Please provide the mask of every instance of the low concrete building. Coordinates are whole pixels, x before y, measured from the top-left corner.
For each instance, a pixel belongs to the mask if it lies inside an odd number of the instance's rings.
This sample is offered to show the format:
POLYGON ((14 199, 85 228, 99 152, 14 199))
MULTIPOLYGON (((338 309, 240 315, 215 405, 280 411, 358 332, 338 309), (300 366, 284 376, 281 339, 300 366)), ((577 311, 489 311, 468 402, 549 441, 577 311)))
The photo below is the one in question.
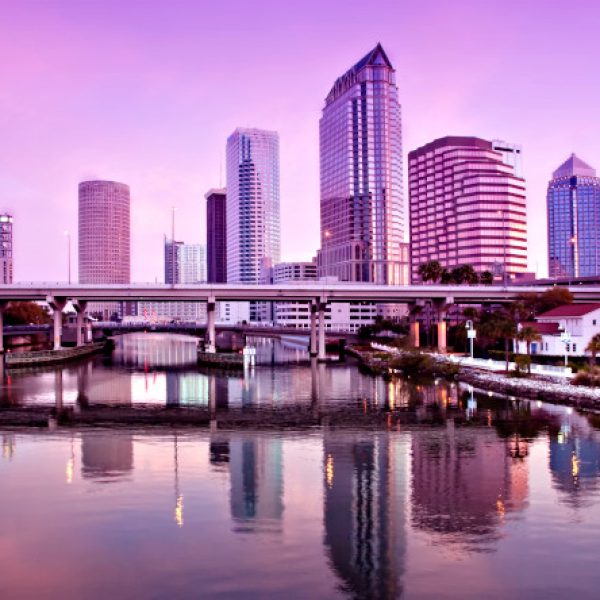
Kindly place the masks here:
MULTIPOLYGON (((531 326, 541 335, 541 341, 531 342, 531 354, 558 356, 568 355, 581 357, 587 354, 585 350, 593 336, 600 333, 600 303, 581 303, 561 306, 541 314, 536 317, 534 322, 521 323, 522 327, 531 326)), ((519 353, 526 353, 526 342, 515 342, 515 350, 519 353)))

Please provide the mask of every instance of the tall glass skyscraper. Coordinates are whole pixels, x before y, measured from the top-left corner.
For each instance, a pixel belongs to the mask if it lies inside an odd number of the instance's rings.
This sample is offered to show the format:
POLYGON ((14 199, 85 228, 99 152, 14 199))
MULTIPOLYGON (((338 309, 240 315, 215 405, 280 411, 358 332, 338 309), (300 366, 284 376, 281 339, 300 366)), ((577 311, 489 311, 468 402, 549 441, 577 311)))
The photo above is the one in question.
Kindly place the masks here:
POLYGON ((336 276, 342 281, 360 281, 384 284, 403 284, 408 282, 408 262, 407 247, 404 243, 404 215, 402 181, 401 111, 395 79, 395 71, 382 47, 378 45, 336 81, 327 96, 320 123, 320 167, 321 249, 319 253, 319 272, 321 276, 336 276))
POLYGON ((206 193, 207 227, 207 281, 210 283, 225 283, 227 280, 227 255, 226 238, 227 234, 226 229, 226 189, 211 189, 206 193))
POLYGON ((548 225, 549 277, 575 277, 594 276, 600 274, 600 178, 596 177, 596 170, 573 154, 554 172, 548 186, 547 197, 548 225))
POLYGON ((227 248, 227 281, 233 283, 259 283, 262 269, 280 261, 280 188, 279 165, 279 135, 275 132, 256 129, 247 129, 237 128, 227 140, 226 159, 227 185, 226 210, 227 248))

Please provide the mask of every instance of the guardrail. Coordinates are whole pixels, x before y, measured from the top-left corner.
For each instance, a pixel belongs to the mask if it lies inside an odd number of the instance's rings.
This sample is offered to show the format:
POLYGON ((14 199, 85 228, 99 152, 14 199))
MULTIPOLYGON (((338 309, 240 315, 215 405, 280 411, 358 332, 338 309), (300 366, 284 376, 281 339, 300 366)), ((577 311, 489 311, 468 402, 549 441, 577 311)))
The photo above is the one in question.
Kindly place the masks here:
MULTIPOLYGON (((498 372, 506 370, 506 362, 489 359, 475 358, 453 355, 446 355, 435 353, 428 353, 439 360, 443 360, 457 364, 498 372)), ((531 371, 533 374, 569 378, 573 377, 573 373, 571 367, 566 367, 550 365, 546 365, 531 363, 531 371)), ((372 342, 371 347, 377 350, 399 355, 403 353, 396 348, 389 346, 372 342)), ((514 362, 509 362, 508 365, 509 370, 513 370, 517 367, 514 362)))

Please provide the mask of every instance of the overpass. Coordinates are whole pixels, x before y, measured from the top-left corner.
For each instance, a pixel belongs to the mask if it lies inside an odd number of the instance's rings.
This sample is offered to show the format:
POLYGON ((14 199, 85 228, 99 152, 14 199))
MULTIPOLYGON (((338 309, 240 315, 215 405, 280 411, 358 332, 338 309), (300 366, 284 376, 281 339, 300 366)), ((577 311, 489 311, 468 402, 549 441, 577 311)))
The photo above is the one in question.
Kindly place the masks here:
MULTIPOLYGON (((193 285, 137 284, 113 285, 67 284, 58 282, 54 283, 28 283, 4 285, 0 286, 0 339, 2 339, 2 310, 11 301, 46 301, 54 311, 54 347, 59 349, 62 321, 61 311, 70 299, 77 313, 77 345, 82 344, 83 315, 89 302, 123 302, 157 301, 205 302, 207 306, 207 317, 208 351, 215 351, 215 310, 217 301, 268 301, 305 302, 310 304, 310 352, 322 359, 325 357, 325 306, 333 302, 415 303, 431 300, 439 310, 438 334, 440 349, 445 350, 445 312, 449 304, 509 303, 523 293, 543 293, 550 285, 523 286, 443 285, 422 285, 390 286, 356 283, 321 282, 308 284, 303 282, 284 284, 197 284, 193 285)), ((600 285, 576 285, 569 288, 576 302, 600 302, 600 285)))

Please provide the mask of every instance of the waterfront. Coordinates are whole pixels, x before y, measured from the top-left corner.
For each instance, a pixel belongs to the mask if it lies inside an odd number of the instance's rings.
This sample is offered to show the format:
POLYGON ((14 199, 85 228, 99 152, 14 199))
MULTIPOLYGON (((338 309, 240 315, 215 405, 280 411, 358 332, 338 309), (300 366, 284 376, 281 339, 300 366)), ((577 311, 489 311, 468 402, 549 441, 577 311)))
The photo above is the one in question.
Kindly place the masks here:
POLYGON ((112 359, 98 356, 64 368, 4 375, 2 405, 54 406, 59 390, 65 408, 97 404, 204 407, 213 401, 222 412, 260 405, 281 410, 297 405, 311 411, 317 394, 318 404, 385 412, 395 417, 384 428, 327 427, 282 431, 232 430, 218 428, 60 428, 52 432, 25 428, 1 429, 0 490, 4 510, 0 522, 0 596, 7 599, 72 597, 339 598, 595 598, 600 579, 595 562, 600 548, 600 434, 595 416, 581 414, 571 408, 492 395, 453 383, 399 381, 394 384, 359 373, 354 364, 319 366, 316 391, 313 365, 293 348, 261 340, 258 355, 300 364, 263 365, 248 373, 212 373, 193 367, 193 338, 137 334, 122 338, 112 359), (412 415, 411 425, 401 425, 396 415, 412 415))

